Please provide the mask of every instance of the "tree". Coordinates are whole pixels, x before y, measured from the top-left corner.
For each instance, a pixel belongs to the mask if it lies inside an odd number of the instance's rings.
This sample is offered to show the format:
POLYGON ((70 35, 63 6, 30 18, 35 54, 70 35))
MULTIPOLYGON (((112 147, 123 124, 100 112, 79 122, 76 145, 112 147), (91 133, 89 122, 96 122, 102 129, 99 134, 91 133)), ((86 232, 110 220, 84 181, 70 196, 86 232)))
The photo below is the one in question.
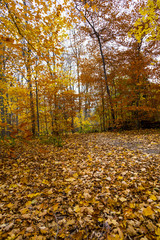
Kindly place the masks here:
MULTIPOLYGON (((160 53, 158 46, 158 41, 145 41, 149 33, 139 35, 138 40, 133 31, 128 37, 128 31, 132 32, 135 22, 140 16, 139 7, 150 6, 152 1, 146 6, 143 1, 139 2, 122 0, 116 1, 94 0, 75 0, 72 4, 70 1, 40 0, 33 1, 1 0, 0 35, 0 123, 1 137, 9 136, 44 135, 53 135, 77 129, 90 131, 96 129, 104 131, 110 128, 117 127, 125 128, 127 124, 131 127, 141 126, 142 120, 159 121, 159 101, 158 97, 159 89, 159 68, 158 57, 160 53), (73 23, 74 29, 70 30, 72 38, 67 41, 70 24, 73 23)), ((159 10, 155 8, 156 15, 159 10)), ((153 1, 158 6, 159 2, 153 1)))
MULTIPOLYGON (((32 134, 35 135, 36 131, 36 121, 34 91, 34 85, 36 85, 36 97, 37 119, 37 130, 39 133, 39 122, 38 99, 38 84, 39 76, 37 75, 35 80, 34 69, 38 72, 41 68, 41 63, 45 61, 49 71, 52 78, 56 76, 53 71, 53 62, 50 62, 51 58, 51 54, 53 54, 55 59, 58 59, 63 50, 61 42, 66 36, 63 29, 69 27, 70 24, 66 16, 62 16, 62 12, 64 11, 64 6, 68 7, 66 0, 64 5, 57 4, 57 1, 41 1, 37 0, 35 5, 32 1, 24 1, 21 3, 18 1, 13 1, 3 0, 0 2, 2 11, 1 22, 1 32, 8 40, 11 35, 13 39, 12 45, 13 53, 16 48, 18 49, 16 57, 17 61, 12 58, 12 62, 14 62, 13 66, 12 74, 20 74, 25 81, 27 81, 28 85, 30 100, 30 113, 32 134), (26 71, 24 68, 25 65, 26 71)), ((1 106, 1 112, 3 112, 3 108, 1 106)), ((1 113, 4 123, 4 117, 3 118, 1 113)), ((30 124, 30 121, 27 122, 30 124)))
POLYGON ((85 31, 89 33, 90 37, 94 38, 96 39, 99 46, 99 49, 101 57, 104 75, 104 77, 106 85, 106 89, 108 96, 111 112, 113 123, 115 122, 115 117, 114 108, 109 86, 107 77, 106 64, 105 59, 103 46, 105 42, 107 42, 113 39, 112 31, 105 26, 104 23, 102 16, 104 14, 103 10, 104 8, 106 12, 107 7, 107 5, 111 2, 107 3, 104 1, 100 1, 102 2, 97 1, 93 3, 92 1, 74 1, 75 3, 75 9, 79 12, 80 16, 88 26, 82 27, 85 31), (105 38, 104 40, 104 36, 105 34, 105 38))
MULTIPOLYGON (((132 34, 132 38, 128 39, 128 32, 132 27, 136 18, 139 15, 138 10, 141 5, 136 4, 132 10, 123 5, 124 11, 117 9, 117 14, 113 15, 108 21, 111 21, 112 33, 114 37, 108 45, 104 43, 104 51, 105 61, 107 68, 107 77, 115 113, 115 123, 117 127, 124 125, 128 122, 131 127, 139 127, 142 119, 146 118, 150 118, 152 114, 154 115, 155 110, 154 106, 148 105, 148 103, 150 96, 149 92, 152 88, 149 79, 155 77, 155 71, 158 66, 157 62, 153 67, 152 63, 158 52, 156 45, 156 43, 152 44, 150 43, 146 44, 142 38, 139 43, 132 34), (143 96, 145 96, 145 101, 143 97, 143 96)), ((85 81, 90 83, 93 82, 93 89, 92 96, 98 96, 100 97, 97 103, 95 97, 94 101, 98 104, 94 107, 96 108, 101 120, 102 129, 105 129, 105 125, 109 127, 106 123, 107 119, 107 96, 103 93, 104 83, 102 79, 102 70, 100 67, 100 57, 98 57, 98 51, 96 42, 88 43, 86 62, 83 60, 81 72, 82 81, 85 85, 85 81)), ((82 27, 86 33, 87 34, 86 28, 82 27)), ((103 40, 106 37, 104 33, 103 40)), ((107 21, 107 19, 103 19, 103 21, 107 21)))

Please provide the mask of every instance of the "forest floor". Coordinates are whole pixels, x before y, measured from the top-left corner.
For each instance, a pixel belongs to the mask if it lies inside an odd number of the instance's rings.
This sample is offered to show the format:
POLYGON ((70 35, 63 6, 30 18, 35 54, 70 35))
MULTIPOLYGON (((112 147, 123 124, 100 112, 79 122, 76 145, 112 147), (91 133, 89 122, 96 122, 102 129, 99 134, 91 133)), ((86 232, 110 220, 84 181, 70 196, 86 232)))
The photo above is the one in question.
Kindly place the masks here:
POLYGON ((85 239, 130 240, 160 240, 160 205, 157 204, 160 200, 160 184, 159 186, 160 168, 160 131, 156 130, 144 130, 142 131, 131 131, 119 133, 108 132, 104 133, 78 134, 70 135, 64 139, 62 147, 56 147, 52 145, 42 144, 37 140, 33 140, 28 142, 17 142, 14 147, 1 143, 0 149, 0 239, 35 239, 39 240, 52 239, 58 240, 63 239, 81 240, 85 239))

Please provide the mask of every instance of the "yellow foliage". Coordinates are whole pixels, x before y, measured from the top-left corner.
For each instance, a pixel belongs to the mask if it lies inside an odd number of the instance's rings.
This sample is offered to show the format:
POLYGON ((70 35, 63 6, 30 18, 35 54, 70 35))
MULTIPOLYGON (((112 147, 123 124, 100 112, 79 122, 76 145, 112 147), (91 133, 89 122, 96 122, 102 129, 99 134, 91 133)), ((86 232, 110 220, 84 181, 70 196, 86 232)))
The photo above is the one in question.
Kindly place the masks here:
POLYGON ((160 0, 155 1, 151 0, 148 0, 146 7, 140 9, 140 13, 142 16, 141 18, 137 19, 132 30, 130 31, 129 35, 135 34, 134 35, 138 42, 140 42, 142 38, 146 35, 147 35, 147 39, 148 41, 153 40, 160 40, 160 28, 158 24, 158 19, 159 17, 157 11, 158 10, 160 9, 160 0))

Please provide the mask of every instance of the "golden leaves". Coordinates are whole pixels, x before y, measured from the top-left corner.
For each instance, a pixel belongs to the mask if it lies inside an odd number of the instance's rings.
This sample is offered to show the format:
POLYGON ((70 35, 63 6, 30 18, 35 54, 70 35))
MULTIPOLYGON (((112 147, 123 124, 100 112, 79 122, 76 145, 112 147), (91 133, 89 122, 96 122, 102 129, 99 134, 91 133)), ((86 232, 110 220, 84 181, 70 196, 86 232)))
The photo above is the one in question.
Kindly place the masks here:
POLYGON ((49 229, 44 226, 42 226, 41 228, 40 226, 40 231, 42 234, 46 234, 47 233, 49 229))
POLYGON ((148 207, 143 209, 143 215, 145 216, 149 216, 153 214, 154 213, 149 205, 148 207))
POLYGON ((140 14, 141 12, 142 17, 138 19, 137 20, 134 25, 134 27, 130 32, 131 35, 133 33, 138 41, 139 43, 143 37, 146 36, 148 41, 153 40, 160 40, 160 30, 157 24, 158 16, 156 9, 159 9, 159 0, 157 2, 148 0, 146 7, 140 9, 140 14))
POLYGON ((28 208, 24 208, 20 210, 20 211, 22 215, 27 213, 28 212, 28 208))
POLYGON ((75 220, 73 219, 69 219, 71 220, 68 220, 66 224, 69 226, 70 225, 71 225, 75 224, 75 220))
POLYGON ((59 205, 59 203, 56 203, 56 204, 52 206, 52 208, 54 212, 58 209, 59 205))
POLYGON ((27 197, 32 198, 36 197, 42 194, 40 193, 30 193, 32 194, 28 194, 27 197))
POLYGON ((71 177, 72 178, 65 179, 65 181, 70 182, 76 181, 75 180, 75 178, 71 177))
POLYGON ((43 184, 48 185, 49 185, 48 179, 47 181, 45 178, 42 182, 43 184))
POLYGON ((9 208, 13 208, 14 204, 10 203, 6 206, 9 208))
POLYGON ((99 223, 100 222, 103 222, 105 220, 102 218, 98 218, 99 223))
POLYGON ((158 198, 154 195, 151 195, 150 198, 151 200, 156 201, 157 199, 158 198))
POLYGON ((77 213, 80 212, 81 208, 80 209, 79 205, 77 205, 74 207, 74 211, 77 213))
MULTIPOLYGON (((78 136, 75 142, 75 136, 68 139, 65 146, 59 149, 52 146, 47 146, 39 148, 39 143, 35 144, 34 148, 26 145, 24 151, 25 158, 22 157, 18 162, 18 169, 13 164, 7 173, 10 178, 0 187, 0 194, 4 196, 0 219, 2 223, 0 226, 1 235, 7 237, 11 236, 13 227, 11 219, 14 219, 14 228, 18 229, 16 237, 23 236, 26 238, 33 239, 49 238, 51 235, 58 238, 64 238, 72 234, 73 239, 85 239, 88 235, 91 239, 98 237, 100 233, 107 232, 107 239, 124 239, 127 235, 132 239, 137 238, 146 239, 147 237, 151 239, 158 237, 160 232, 157 222, 159 212, 157 182, 158 170, 154 167, 157 163, 157 157, 153 156, 151 163, 150 156, 125 149, 125 150, 112 145, 112 141, 116 141, 117 137, 128 141, 127 137, 122 134, 117 135, 115 132, 112 136, 106 133, 104 134, 97 134, 78 136), (28 183, 19 180, 24 176, 28 177, 28 183), (94 235, 91 236, 90 229, 94 229, 94 235), (19 229, 19 225, 23 226, 24 232, 19 229), (4 231, 8 225, 8 232, 4 231), (38 153, 36 158, 35 149, 38 153), (34 151, 34 157, 31 156, 34 151)), ((130 135, 130 137, 133 144, 133 139, 130 135)), ((105 233, 102 237, 106 238, 105 233)))
POLYGON ((118 179, 121 180, 123 179, 123 176, 118 176, 118 179))
POLYGON ((159 227, 155 230, 155 234, 159 236, 160 236, 160 227, 159 227))
POLYGON ((49 190, 48 190, 47 194, 49 195, 53 194, 53 190, 51 189, 49 190))

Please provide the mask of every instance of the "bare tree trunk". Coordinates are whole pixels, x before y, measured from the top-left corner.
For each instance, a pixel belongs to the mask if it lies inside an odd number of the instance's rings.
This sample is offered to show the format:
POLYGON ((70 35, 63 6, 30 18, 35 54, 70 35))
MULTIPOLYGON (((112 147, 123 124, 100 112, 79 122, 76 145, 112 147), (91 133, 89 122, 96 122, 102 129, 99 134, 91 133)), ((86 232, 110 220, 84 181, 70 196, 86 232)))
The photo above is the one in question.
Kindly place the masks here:
POLYGON ((38 86, 37 81, 35 82, 36 88, 36 104, 37 118, 37 134, 39 137, 40 129, 40 124, 39 121, 40 123, 39 118, 39 103, 38 90, 38 86))
POLYGON ((30 57, 31 50, 29 48, 27 51, 27 63, 26 67, 27 71, 27 77, 28 85, 30 96, 30 105, 31 115, 32 133, 34 137, 36 132, 35 127, 36 129, 35 120, 35 115, 34 106, 33 95, 32 88, 31 73, 30 57))
POLYGON ((2 139, 4 139, 5 133, 5 126, 2 125, 5 124, 5 118, 4 103, 4 99, 2 93, 2 91, 0 91, 0 101, 1 115, 1 120, 2 124, 1 129, 1 135, 2 139))
MULTIPOLYGON (((87 17, 85 13, 84 12, 83 16, 88 24, 91 28, 93 30, 93 34, 92 35, 96 36, 99 46, 102 62, 104 74, 104 77, 106 85, 106 89, 108 96, 111 112, 112 120, 113 124, 115 123, 115 115, 114 110, 113 103, 109 87, 108 82, 108 80, 106 71, 106 67, 104 55, 102 47, 102 43, 100 38, 100 34, 96 31, 95 26, 92 19, 91 22, 87 17)), ((77 5, 75 6, 78 11, 78 12, 82 14, 82 12, 78 7, 77 5)))
POLYGON ((102 121, 103 131, 105 131, 106 130, 105 125, 105 109, 104 98, 104 94, 102 80, 101 81, 101 93, 102 107, 102 121))
POLYGON ((77 73, 78 87, 79 101, 79 106, 78 110, 79 112, 80 126, 80 131, 82 131, 82 123, 81 108, 81 91, 80 86, 79 71, 79 62, 78 55, 76 61, 77 59, 77 73))
POLYGON ((106 89, 108 96, 110 106, 111 110, 111 114, 113 122, 114 124, 115 122, 115 116, 113 104, 111 95, 108 83, 107 75, 106 71, 106 67, 105 60, 103 52, 102 45, 99 34, 97 32, 95 33, 98 41, 101 55, 103 67, 104 75, 104 77, 106 85, 106 89))
MULTIPOLYGON (((1 129, 1 135, 2 139, 4 138, 5 134, 5 126, 3 126, 5 123, 5 116, 4 101, 4 95, 3 97, 4 90, 2 86, 0 89, 0 108, 1 120, 2 124, 1 129)), ((0 55, 0 85, 2 84, 3 87, 4 78, 3 69, 3 57, 4 56, 0 55)), ((0 43, 0 51, 2 48, 2 43, 0 43)))
MULTIPOLYGON (((26 51, 27 59, 26 63, 27 75, 28 86, 30 95, 30 104, 31 116, 31 120, 32 128, 31 126, 33 136, 35 136, 36 132, 35 115, 34 105, 33 96, 32 88, 31 73, 31 62, 30 64, 31 57, 30 59, 31 53, 31 47, 28 41, 27 43, 27 47, 26 45, 27 50, 26 51)), ((26 0, 23 0, 24 8, 26 11, 27 9, 27 7, 26 0)), ((25 16, 27 16, 27 13, 25 13, 25 16)), ((26 24, 28 24, 28 21, 26 21, 26 24)))
POLYGON ((45 121, 46 133, 48 137, 48 128, 47 117, 46 112, 47 114, 46 110, 46 106, 45 97, 44 95, 44 102, 45 116, 45 121))
POLYGON ((88 88, 86 83, 85 94, 85 109, 84 110, 85 118, 86 120, 88 113, 87 115, 88 107, 87 96, 86 96, 88 92, 88 88))

